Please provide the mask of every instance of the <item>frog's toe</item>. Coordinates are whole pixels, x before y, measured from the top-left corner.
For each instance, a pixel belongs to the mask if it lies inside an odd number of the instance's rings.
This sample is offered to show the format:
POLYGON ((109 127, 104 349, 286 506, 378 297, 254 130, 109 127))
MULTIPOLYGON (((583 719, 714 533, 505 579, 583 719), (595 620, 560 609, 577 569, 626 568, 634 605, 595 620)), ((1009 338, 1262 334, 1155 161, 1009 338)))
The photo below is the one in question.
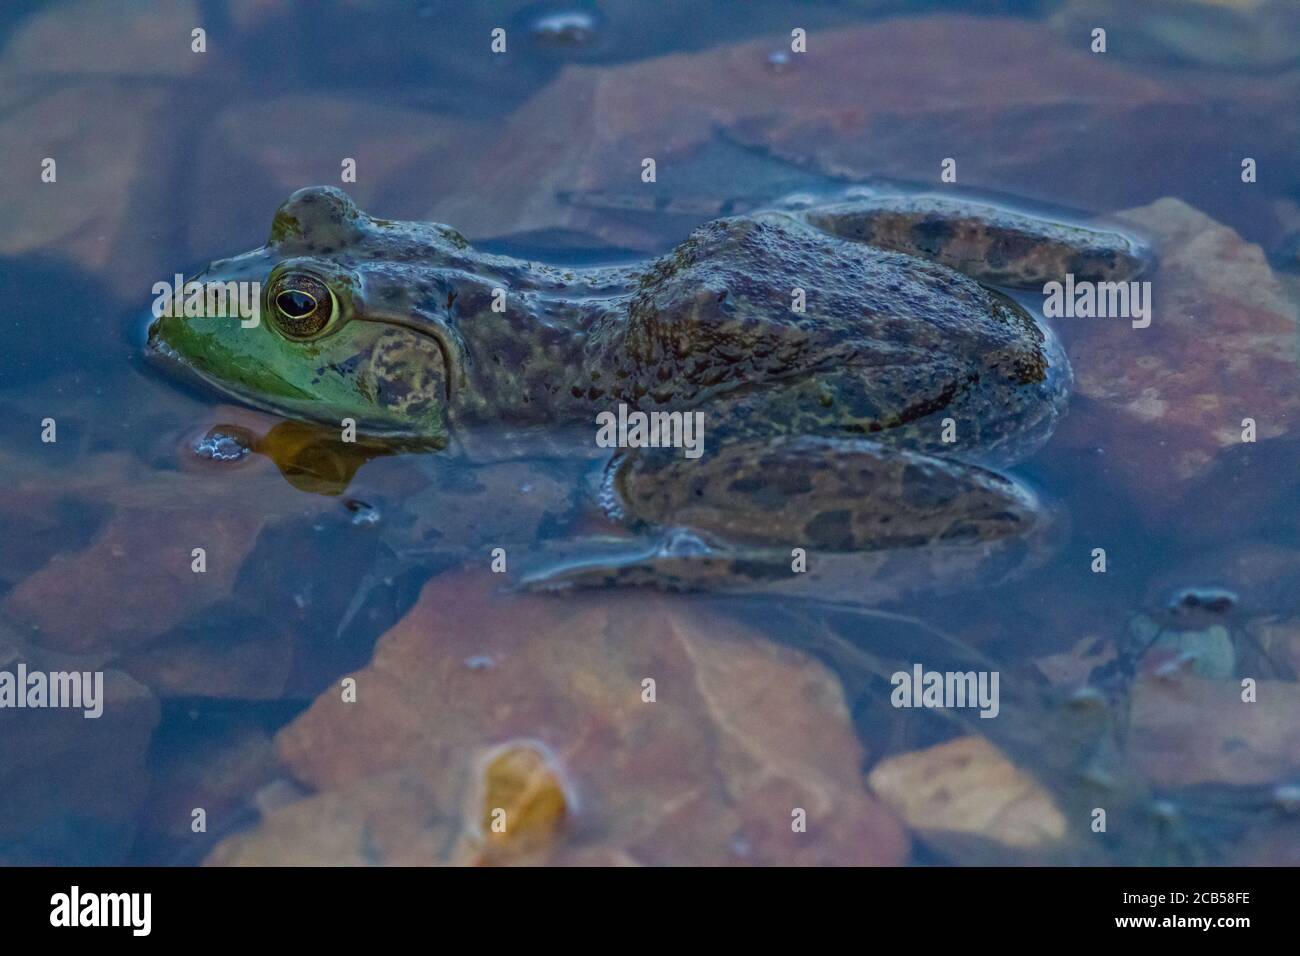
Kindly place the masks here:
POLYGON ((519 586, 522 590, 537 592, 559 592, 582 589, 648 587, 671 592, 688 592, 733 589, 742 583, 752 584, 758 578, 789 577, 788 559, 782 560, 775 555, 747 554, 743 557, 727 548, 715 545, 688 528, 665 528, 653 541, 624 542, 614 547, 591 546, 571 557, 551 558, 548 563, 524 575, 519 586))

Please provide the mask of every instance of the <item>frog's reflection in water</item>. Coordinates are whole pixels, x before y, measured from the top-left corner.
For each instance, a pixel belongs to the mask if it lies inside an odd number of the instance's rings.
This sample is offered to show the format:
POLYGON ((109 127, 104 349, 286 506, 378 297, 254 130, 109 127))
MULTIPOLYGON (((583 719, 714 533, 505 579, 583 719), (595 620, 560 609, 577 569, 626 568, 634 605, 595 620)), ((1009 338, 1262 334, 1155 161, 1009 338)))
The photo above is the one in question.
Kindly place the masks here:
POLYGON ((314 423, 287 420, 277 423, 261 435, 242 425, 220 423, 210 427, 195 445, 205 447, 209 457, 254 453, 270 459, 288 483, 298 490, 318 495, 337 496, 347 490, 361 466, 371 460, 393 454, 401 449, 359 435, 353 440, 346 440, 339 429, 314 423))

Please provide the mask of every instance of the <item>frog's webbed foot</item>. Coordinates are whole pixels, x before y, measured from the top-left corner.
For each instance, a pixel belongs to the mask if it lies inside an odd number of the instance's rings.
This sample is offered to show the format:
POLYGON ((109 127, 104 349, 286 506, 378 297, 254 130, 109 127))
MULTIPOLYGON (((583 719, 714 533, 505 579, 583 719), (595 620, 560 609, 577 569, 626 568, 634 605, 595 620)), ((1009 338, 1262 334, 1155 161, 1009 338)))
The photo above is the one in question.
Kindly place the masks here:
POLYGON ((629 524, 649 532, 639 539, 585 543, 527 576, 523 586, 536 590, 637 585, 679 591, 743 590, 785 593, 811 592, 823 598, 877 605, 912 590, 939 591, 1023 569, 1041 549, 1046 514, 1032 493, 1016 482, 982 468, 864 440, 802 436, 738 441, 724 445, 706 459, 690 460, 669 449, 642 449, 623 458, 611 472, 610 489, 629 524))
POLYGON ((1084 225, 1059 222, 992 205, 958 199, 918 195, 866 195, 785 213, 832 235, 938 262, 983 283, 1031 290, 1073 274, 1078 281, 1127 281, 1138 276, 1150 265, 1151 252, 1141 240, 1121 232, 1084 225))

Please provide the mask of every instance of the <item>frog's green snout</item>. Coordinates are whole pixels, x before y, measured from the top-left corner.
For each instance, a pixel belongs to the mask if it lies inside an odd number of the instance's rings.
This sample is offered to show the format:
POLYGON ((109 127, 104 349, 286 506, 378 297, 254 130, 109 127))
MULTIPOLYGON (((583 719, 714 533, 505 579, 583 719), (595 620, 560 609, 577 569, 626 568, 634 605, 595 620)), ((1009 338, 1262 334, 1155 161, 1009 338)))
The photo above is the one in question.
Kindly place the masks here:
POLYGON ((148 320, 145 342, 145 355, 152 360, 169 357, 170 348, 167 344, 169 337, 163 323, 173 322, 177 320, 164 316, 153 316, 148 320))
POLYGON ((150 317, 147 327, 145 341, 145 356, 152 363, 171 366, 184 363, 184 357, 177 347, 186 320, 182 317, 163 315, 150 317))
POLYGON ((162 339, 161 325, 162 321, 162 317, 152 317, 148 323, 146 337, 146 350, 151 353, 156 352, 162 339))
POLYGON ((143 353, 145 362, 166 377, 180 384, 195 385, 201 384, 202 379, 195 367, 175 344, 178 328, 185 320, 181 318, 151 315, 147 323, 143 353))

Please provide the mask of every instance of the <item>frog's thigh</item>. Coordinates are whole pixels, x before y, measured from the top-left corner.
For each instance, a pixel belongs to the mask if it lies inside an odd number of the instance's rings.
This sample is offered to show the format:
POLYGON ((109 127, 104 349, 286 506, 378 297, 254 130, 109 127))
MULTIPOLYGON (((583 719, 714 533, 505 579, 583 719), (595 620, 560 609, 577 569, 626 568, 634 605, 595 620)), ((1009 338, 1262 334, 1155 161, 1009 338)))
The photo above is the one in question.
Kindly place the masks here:
POLYGON ((734 442, 692 461, 669 449, 643 449, 625 459, 614 482, 627 515, 653 526, 688 529, 730 550, 803 547, 820 551, 849 552, 992 540, 1027 533, 1036 525, 1041 511, 1033 494, 1019 484, 986 469, 860 439, 799 437, 734 442))
POLYGON ((950 199, 907 196, 881 196, 858 198, 808 209, 800 214, 810 225, 839 237, 936 261, 983 283, 1030 289, 1072 274, 1077 280, 1122 281, 1138 276, 1151 258, 1148 249, 1136 238, 1114 231, 1051 221, 1000 207, 950 199))

